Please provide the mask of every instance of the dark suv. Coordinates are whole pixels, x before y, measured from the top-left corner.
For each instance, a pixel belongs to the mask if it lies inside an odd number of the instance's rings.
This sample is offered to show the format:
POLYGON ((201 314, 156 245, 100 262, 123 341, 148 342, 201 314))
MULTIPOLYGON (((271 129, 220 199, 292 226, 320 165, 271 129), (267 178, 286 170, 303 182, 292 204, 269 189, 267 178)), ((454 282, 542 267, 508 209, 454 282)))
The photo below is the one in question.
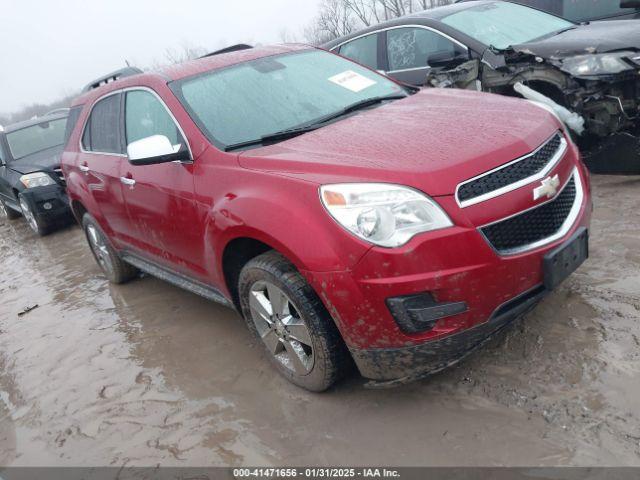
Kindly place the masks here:
POLYGON ((324 390, 345 372, 353 358, 363 376, 383 383, 408 381, 449 366, 530 308, 586 260, 591 204, 588 178, 577 149, 561 123, 549 111, 522 100, 474 92, 409 88, 335 54, 298 45, 255 48, 212 56, 152 73, 123 74, 77 98, 71 112, 82 112, 61 159, 73 211, 82 225, 97 261, 111 282, 121 283, 134 278, 138 268, 241 311, 275 367, 289 380, 311 390, 324 390))
POLYGON ((65 190, 65 182, 60 165, 60 156, 65 144, 68 111, 63 111, 58 113, 0 128, 0 215, 13 220, 23 215, 32 230, 39 235, 45 235, 51 232, 55 227, 69 222, 72 218, 65 190))

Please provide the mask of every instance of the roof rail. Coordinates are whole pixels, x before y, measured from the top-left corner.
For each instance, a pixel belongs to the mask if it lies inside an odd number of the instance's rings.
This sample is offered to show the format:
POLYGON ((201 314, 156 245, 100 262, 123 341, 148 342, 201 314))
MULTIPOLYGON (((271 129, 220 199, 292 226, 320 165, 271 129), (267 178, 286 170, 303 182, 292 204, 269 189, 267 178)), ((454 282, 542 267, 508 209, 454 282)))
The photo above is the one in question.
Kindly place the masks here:
POLYGON ((236 44, 204 55, 199 58, 204 58, 221 54, 251 49, 255 47, 247 44, 236 44))
POLYGON ((127 68, 120 69, 110 73, 93 81, 84 87, 82 91, 84 93, 122 78, 140 74, 144 72, 138 68, 134 67, 125 67, 127 68))

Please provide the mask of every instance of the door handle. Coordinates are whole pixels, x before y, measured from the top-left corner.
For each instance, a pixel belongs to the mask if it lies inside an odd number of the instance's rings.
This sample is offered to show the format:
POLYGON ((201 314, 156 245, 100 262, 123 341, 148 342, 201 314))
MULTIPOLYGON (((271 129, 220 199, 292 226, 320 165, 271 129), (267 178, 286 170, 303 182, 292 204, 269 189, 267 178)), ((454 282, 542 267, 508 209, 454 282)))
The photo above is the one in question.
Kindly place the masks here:
POLYGON ((134 179, 125 177, 120 177, 120 179, 121 183, 130 187, 131 187, 135 186, 136 182, 134 179))
POLYGON ((89 169, 88 165, 81 165, 83 164, 79 165, 79 169, 81 172, 88 173, 90 171, 90 167, 89 169))

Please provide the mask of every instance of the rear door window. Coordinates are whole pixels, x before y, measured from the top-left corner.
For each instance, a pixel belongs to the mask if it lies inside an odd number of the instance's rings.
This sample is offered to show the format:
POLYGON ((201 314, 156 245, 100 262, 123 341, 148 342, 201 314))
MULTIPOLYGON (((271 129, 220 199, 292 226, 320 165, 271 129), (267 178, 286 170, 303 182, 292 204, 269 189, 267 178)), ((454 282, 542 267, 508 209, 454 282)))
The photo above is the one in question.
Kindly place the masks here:
POLYGON ((368 67, 374 69, 378 69, 378 34, 374 33, 349 42, 341 46, 339 51, 340 55, 348 58, 368 67))
POLYGON ((120 134, 120 112, 121 94, 119 93, 106 97, 95 104, 85 127, 82 143, 84 149, 91 152, 102 153, 123 154, 123 149, 120 134))

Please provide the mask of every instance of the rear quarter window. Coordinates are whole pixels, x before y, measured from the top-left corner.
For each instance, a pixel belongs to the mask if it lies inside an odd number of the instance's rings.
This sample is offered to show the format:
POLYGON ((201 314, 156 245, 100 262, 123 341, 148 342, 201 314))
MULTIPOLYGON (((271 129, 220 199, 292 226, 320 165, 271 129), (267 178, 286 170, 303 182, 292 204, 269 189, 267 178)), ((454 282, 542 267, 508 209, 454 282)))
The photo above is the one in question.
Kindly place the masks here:
POLYGON ((0 134, 0 164, 4 164, 5 162, 5 158, 6 158, 3 144, 3 140, 0 134))
POLYGON ((64 141, 65 147, 68 147, 68 143, 72 133, 76 127, 81 111, 82 113, 83 105, 77 106, 70 109, 65 130, 64 141))

